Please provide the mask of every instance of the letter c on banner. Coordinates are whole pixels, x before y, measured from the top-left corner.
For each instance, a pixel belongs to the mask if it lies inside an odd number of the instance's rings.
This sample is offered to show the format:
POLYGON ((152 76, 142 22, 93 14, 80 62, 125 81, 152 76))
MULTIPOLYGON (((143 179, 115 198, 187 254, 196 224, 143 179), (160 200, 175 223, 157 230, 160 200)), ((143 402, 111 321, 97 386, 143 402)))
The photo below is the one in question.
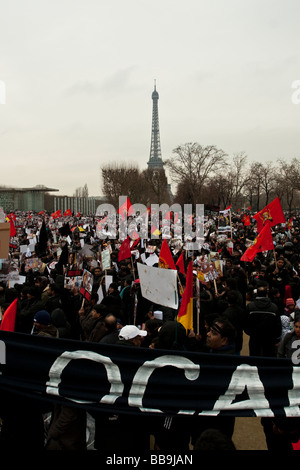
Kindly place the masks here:
MULTIPOLYGON (((184 370, 185 375, 188 380, 195 380, 199 377, 200 369, 199 365, 182 356, 165 355, 156 358, 152 361, 146 361, 138 370, 133 379, 132 385, 129 394, 128 402, 129 406, 139 407, 141 411, 162 412, 162 410, 143 408, 142 403, 143 397, 150 377, 155 369, 167 366, 175 367, 184 370)), ((194 413, 194 411, 181 411, 178 413, 190 414, 194 413)))
MULTIPOLYGON (((75 351, 66 351, 57 358, 51 367, 49 373, 50 380, 46 384, 47 386, 46 393, 59 396, 59 385, 61 381, 61 376, 64 369, 72 359, 88 359, 103 364, 106 370, 109 381, 111 385, 110 392, 108 395, 104 395, 100 401, 100 403, 113 404, 118 397, 122 395, 124 387, 118 366, 112 362, 110 358, 91 351, 79 350, 75 351)), ((67 397, 63 397, 78 403, 93 403, 89 401, 75 400, 67 397)))

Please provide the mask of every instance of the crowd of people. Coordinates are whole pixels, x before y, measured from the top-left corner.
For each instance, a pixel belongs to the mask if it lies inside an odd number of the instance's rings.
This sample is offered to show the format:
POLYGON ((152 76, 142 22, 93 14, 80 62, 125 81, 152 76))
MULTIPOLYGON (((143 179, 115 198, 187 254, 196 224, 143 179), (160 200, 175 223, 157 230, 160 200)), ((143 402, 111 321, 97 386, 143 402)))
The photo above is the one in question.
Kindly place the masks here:
MULTIPOLYGON (((143 298, 138 277, 137 264, 155 252, 158 258, 163 238, 132 241, 132 257, 119 260, 120 240, 100 239, 97 235, 98 218, 94 216, 68 216, 55 219, 48 213, 25 213, 17 212, 8 216, 13 222, 16 232, 10 240, 10 257, 1 264, 0 304, 2 317, 14 299, 18 298, 15 332, 35 335, 144 348, 172 349, 211 353, 241 355, 248 336, 250 356, 291 358, 295 352, 293 345, 295 339, 300 339, 300 219, 294 214, 292 227, 282 223, 272 227, 274 250, 258 253, 252 262, 241 262, 241 257, 257 235, 255 219, 245 227, 241 214, 232 213, 230 231, 226 234, 218 232, 218 215, 207 214, 205 220, 205 243, 196 251, 185 250, 184 242, 170 237, 168 241, 175 263, 183 252, 185 270, 192 259, 194 268, 194 324, 198 327, 188 332, 177 320, 178 311, 143 298), (221 260, 221 271, 215 281, 202 279, 198 291, 196 285, 199 270, 205 260, 221 260), (88 296, 83 295, 81 290, 82 274, 86 269, 91 275, 92 285, 88 296), (101 260, 103 250, 109 250, 110 265, 104 269, 101 260)), ((140 450, 149 450, 149 436, 154 436, 154 448, 162 451, 171 450, 204 449, 205 436, 220 432, 229 449, 235 448, 232 439, 236 419, 229 417, 210 417, 194 420, 190 418, 162 416, 154 421, 146 417, 111 416, 100 412, 95 415, 95 448, 101 450, 126 450, 134 446, 140 450)), ((45 440, 42 423, 38 433, 41 447, 47 449, 86 449, 86 413, 82 409, 53 405, 51 424, 45 440)), ((300 425, 297 418, 276 419, 262 418, 268 449, 292 450, 292 444, 300 438, 300 425)), ((16 422, 4 407, 0 407, 2 425, 0 444, 7 445, 16 433, 16 422)), ((181 296, 184 291, 186 277, 178 268, 178 285, 181 296)), ((20 404, 13 414, 15 419, 20 411, 20 404)))

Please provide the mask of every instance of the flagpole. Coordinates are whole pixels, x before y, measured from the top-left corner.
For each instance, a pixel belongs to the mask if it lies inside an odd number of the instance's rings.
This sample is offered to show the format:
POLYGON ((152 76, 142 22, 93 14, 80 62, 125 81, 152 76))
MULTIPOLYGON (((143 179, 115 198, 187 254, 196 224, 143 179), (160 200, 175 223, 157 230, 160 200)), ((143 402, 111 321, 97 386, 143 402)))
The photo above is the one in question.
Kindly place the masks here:
POLYGON ((132 256, 131 255, 131 260, 132 270, 134 281, 135 279, 135 269, 134 268, 132 256))
POLYGON ((200 314, 200 281, 197 275, 196 280, 197 298, 197 334, 198 336, 200 332, 199 332, 200 314))

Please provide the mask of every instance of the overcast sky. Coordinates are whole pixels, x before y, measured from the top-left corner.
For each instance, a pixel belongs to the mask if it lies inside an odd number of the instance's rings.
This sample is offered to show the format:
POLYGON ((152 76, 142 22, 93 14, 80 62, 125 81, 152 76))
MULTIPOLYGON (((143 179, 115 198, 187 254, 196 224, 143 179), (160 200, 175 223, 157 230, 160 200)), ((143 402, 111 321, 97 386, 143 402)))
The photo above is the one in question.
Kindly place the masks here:
POLYGON ((152 94, 155 78, 157 84, 162 158, 167 160, 176 146, 190 142, 197 142, 202 145, 215 145, 231 155, 245 151, 249 161, 275 161, 279 158, 300 158, 300 105, 292 102, 293 82, 300 79, 300 4, 299 0, 99 0, 3 0, 0 4, 0 84, 5 84, 5 104, 0 104, 0 125, 1 185, 29 187, 41 184, 59 190, 59 194, 73 195, 76 188, 87 184, 91 196, 102 194, 100 172, 101 165, 113 162, 135 163, 141 169, 146 169, 150 151, 152 108, 152 94))

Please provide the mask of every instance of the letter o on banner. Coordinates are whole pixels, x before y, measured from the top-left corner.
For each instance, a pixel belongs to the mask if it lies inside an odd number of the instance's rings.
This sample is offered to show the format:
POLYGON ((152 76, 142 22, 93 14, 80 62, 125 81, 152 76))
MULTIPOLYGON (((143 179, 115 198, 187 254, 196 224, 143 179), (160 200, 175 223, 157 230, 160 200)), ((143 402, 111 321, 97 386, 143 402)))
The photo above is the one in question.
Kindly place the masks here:
MULTIPOLYGON (((167 366, 172 366, 183 370, 186 378, 192 381, 198 379, 200 372, 200 366, 194 363, 187 358, 181 356, 165 355, 150 361, 146 361, 138 370, 134 377, 129 395, 129 406, 135 407, 139 407, 141 411, 157 412, 161 413, 162 411, 158 409, 152 409, 144 408, 142 404, 143 397, 150 377, 156 368, 161 368, 167 366)), ((190 411, 185 410, 178 413, 183 414, 193 414, 194 410, 190 411)))
MULTIPOLYGON (((110 358, 91 351, 78 350, 76 351, 66 351, 57 358, 51 367, 49 373, 50 380, 46 384, 46 394, 59 395, 59 385, 61 381, 61 376, 64 369, 69 363, 71 361, 75 359, 84 359, 91 360, 98 363, 103 364, 106 370, 108 379, 111 385, 110 391, 108 395, 105 395, 101 398, 100 403, 109 404, 113 404, 116 400, 116 399, 122 395, 124 389, 124 385, 121 379, 120 371, 118 366, 112 362, 110 358)), ((91 401, 75 400, 71 398, 63 397, 78 403, 92 403, 91 401)))

